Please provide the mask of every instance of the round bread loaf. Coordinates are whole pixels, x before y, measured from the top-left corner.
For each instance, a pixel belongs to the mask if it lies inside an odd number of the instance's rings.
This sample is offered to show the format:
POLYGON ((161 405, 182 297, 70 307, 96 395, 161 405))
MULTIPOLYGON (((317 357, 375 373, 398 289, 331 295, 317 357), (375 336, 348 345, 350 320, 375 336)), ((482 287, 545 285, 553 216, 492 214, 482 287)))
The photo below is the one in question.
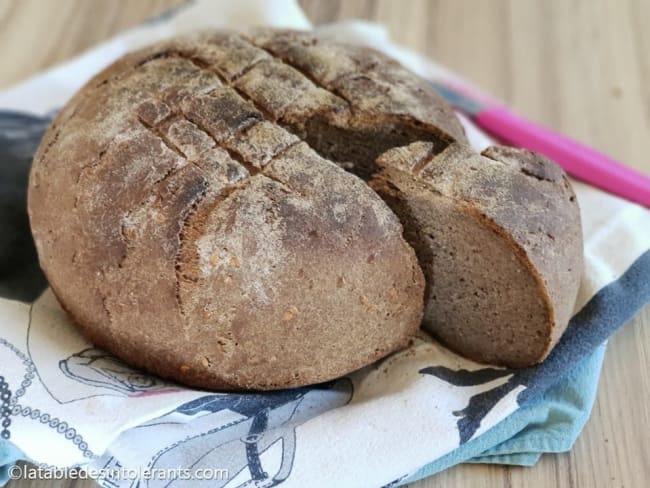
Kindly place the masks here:
POLYGON ((568 182, 559 168, 528 153, 496 149, 487 158, 472 153, 454 112, 426 82, 377 51, 316 38, 310 33, 264 29, 244 34, 216 31, 170 40, 125 56, 93 78, 60 112, 42 141, 30 176, 29 213, 41 264, 60 303, 90 339, 134 365, 187 384, 214 389, 270 389, 304 385, 338 377, 406 345, 417 330, 425 307, 425 327, 458 352, 483 361, 522 367, 542 359, 565 327, 576 292, 581 263, 579 215, 568 182), (471 253, 467 238, 487 242, 467 267, 464 261, 471 253), (526 172, 541 168, 554 176, 538 181, 526 172), (442 242, 451 259, 431 259, 442 242), (385 202, 361 180, 370 180, 385 202), (475 164, 487 167, 473 175, 475 164), (499 276, 486 288, 490 275, 499 276))
POLYGON ((401 225, 391 210, 363 181, 317 154, 308 144, 315 142, 349 150, 350 157, 363 154, 368 165, 384 149, 439 134, 441 124, 462 138, 462 130, 450 110, 416 77, 371 49, 312 43, 314 61, 331 60, 330 83, 310 74, 266 46, 269 39, 291 46, 294 33, 264 31, 248 37, 228 32, 210 32, 164 42, 123 57, 93 78, 60 112, 46 134, 34 160, 29 189, 29 214, 41 265, 58 300, 89 339, 130 363, 183 383, 213 389, 274 389, 325 381, 357 369, 405 346, 417 331, 422 317, 424 281, 414 252, 403 239, 401 225), (383 131, 395 134, 380 147, 370 147, 383 131))

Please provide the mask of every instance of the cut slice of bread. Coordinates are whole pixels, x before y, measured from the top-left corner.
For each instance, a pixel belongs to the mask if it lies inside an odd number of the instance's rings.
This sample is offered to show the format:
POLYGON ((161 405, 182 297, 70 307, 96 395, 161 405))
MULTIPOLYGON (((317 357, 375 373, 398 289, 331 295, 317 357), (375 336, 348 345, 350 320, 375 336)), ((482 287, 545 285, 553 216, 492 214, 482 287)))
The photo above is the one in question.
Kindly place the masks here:
POLYGON ((431 143, 416 143, 384 153, 377 161, 382 168, 371 183, 404 223, 406 240, 414 247, 427 280, 423 326, 451 348, 477 361, 513 367, 523 367, 543 361, 564 330, 572 314, 582 270, 582 236, 577 201, 565 174, 556 164, 534 153, 505 147, 490 147, 480 156, 461 144, 452 144, 440 153, 433 152, 431 143))

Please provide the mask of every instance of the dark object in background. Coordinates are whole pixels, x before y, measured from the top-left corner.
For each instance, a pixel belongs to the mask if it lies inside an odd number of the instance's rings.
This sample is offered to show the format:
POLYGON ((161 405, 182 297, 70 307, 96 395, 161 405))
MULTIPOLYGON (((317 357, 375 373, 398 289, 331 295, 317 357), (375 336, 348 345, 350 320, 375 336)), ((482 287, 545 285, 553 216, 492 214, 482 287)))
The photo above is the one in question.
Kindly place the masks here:
POLYGON ((30 229, 27 212, 27 192, 28 178, 33 155, 51 119, 47 117, 40 117, 24 113, 0 111, 0 296, 27 302, 35 300, 48 284, 40 268, 30 229))

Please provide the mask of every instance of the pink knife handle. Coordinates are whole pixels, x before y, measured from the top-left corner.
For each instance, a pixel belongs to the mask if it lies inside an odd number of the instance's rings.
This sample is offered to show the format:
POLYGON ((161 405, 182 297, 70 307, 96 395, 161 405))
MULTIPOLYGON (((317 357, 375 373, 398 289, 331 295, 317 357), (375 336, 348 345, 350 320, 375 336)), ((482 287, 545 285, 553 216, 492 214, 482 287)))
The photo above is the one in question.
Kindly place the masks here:
POLYGON ((526 120, 501 106, 493 106, 478 114, 475 119, 480 126, 510 144, 541 153, 557 162, 568 173, 577 178, 650 208, 650 177, 624 166, 611 158, 564 136, 526 120))

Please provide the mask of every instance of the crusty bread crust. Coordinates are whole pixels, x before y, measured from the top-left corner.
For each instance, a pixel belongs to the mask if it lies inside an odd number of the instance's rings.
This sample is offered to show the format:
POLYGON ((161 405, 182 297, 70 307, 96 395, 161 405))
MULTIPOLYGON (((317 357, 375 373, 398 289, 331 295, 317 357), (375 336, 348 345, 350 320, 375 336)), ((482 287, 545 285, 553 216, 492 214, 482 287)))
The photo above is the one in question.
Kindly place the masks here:
POLYGON ((541 156, 528 151, 505 147, 490 147, 479 156, 461 143, 449 145, 442 153, 433 153, 431 143, 416 143, 386 152, 377 162, 383 169, 371 183, 405 223, 407 239, 416 249, 428 283, 425 299, 423 326, 452 348, 480 362, 523 368, 542 361, 558 341, 572 314, 582 271, 582 237, 578 204, 566 175, 556 164, 541 156))
POLYGON ((193 386, 215 389, 276 389, 325 381, 350 372, 405 346, 416 333, 425 308, 425 326, 458 352, 482 361, 523 367, 543 359, 566 326, 577 288, 582 252, 578 208, 567 180, 559 168, 533 154, 507 149, 491 149, 483 157, 470 152, 461 125, 451 109, 426 82, 375 50, 319 39, 310 33, 264 29, 242 34, 212 31, 170 40, 124 56, 94 77, 61 111, 45 135, 34 160, 29 189, 29 214, 40 261, 57 298, 89 339, 134 365, 193 386), (514 292, 504 280, 482 299, 501 314, 486 331, 456 310, 472 305, 455 297, 453 282, 463 274, 457 259, 431 260, 437 248, 426 241, 428 235, 466 253, 471 239, 486 239, 490 246, 473 268, 472 279, 483 280, 491 259, 504 265, 503 279, 516 284, 514 292), (402 237, 402 226, 390 207, 361 180, 369 180, 403 222, 406 237, 420 258, 402 237), (448 221, 453 233, 440 224, 448 221))
MULTIPOLYGON (((126 56, 94 77, 57 116, 36 154, 30 181, 29 214, 41 264, 58 299, 90 339, 134 365, 194 386, 222 389, 267 389, 291 387, 329 380, 363 366, 406 345, 419 328, 422 312, 423 278, 413 251, 402 238, 402 225, 382 200, 361 180, 318 155, 301 138, 295 125, 318 115, 342 121, 355 120, 356 99, 347 100, 320 85, 249 38, 228 32, 211 32, 165 42, 126 56)), ((388 105, 384 112, 399 118, 388 105)))

